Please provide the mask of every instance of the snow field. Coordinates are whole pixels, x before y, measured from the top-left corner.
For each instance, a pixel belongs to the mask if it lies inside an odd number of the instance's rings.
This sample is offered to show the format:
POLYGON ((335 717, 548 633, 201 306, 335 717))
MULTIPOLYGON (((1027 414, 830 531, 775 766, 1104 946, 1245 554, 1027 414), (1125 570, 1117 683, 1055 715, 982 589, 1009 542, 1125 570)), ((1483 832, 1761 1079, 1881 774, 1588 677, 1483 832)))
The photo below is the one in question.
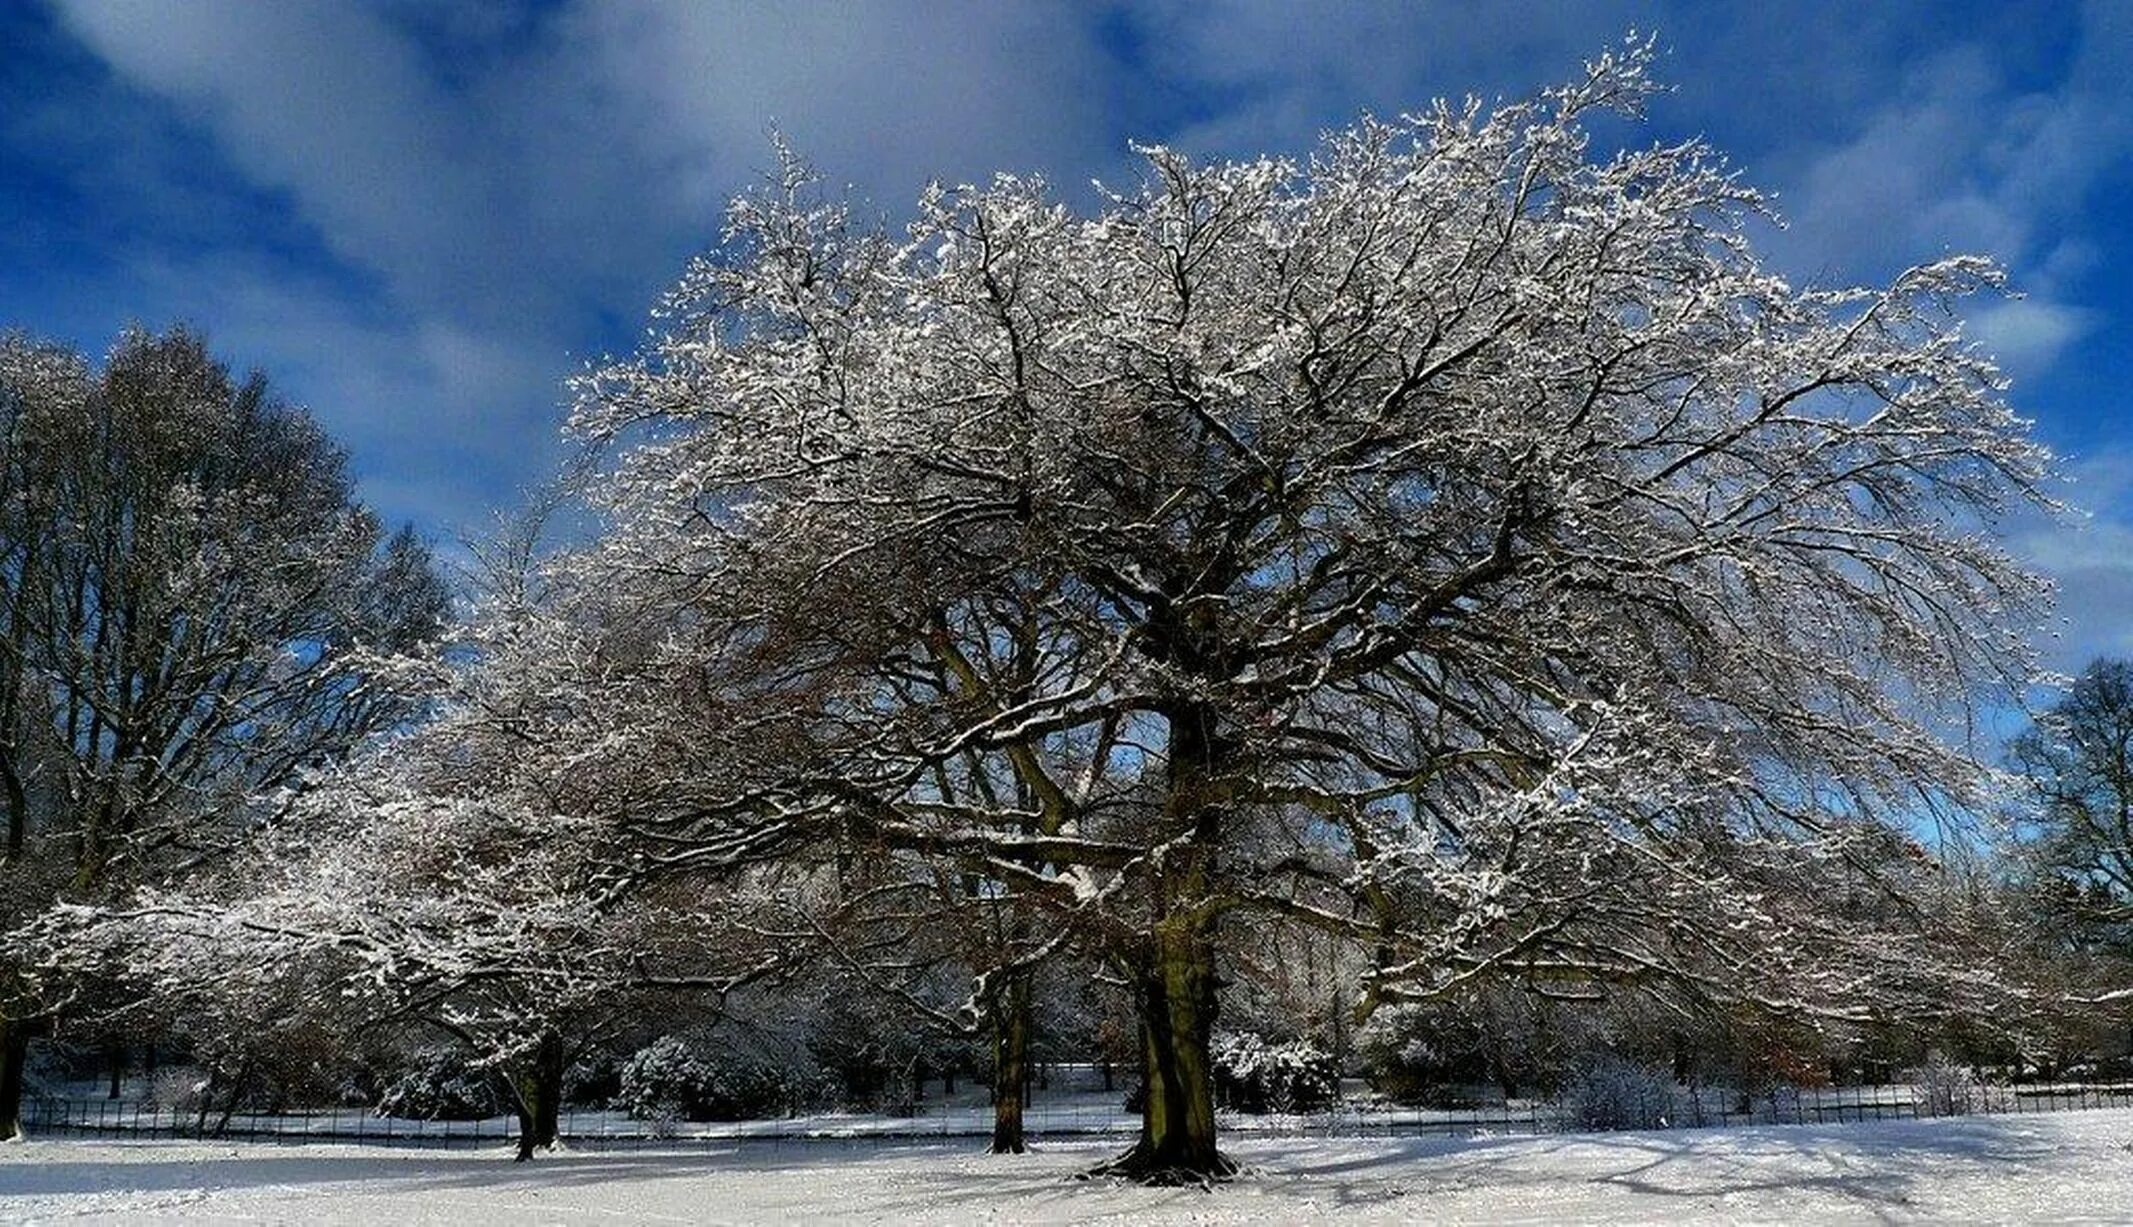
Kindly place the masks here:
POLYGON ((1218 1191, 1148 1189, 1071 1177, 1115 1148, 1115 1142, 1055 1143, 1028 1157, 986 1157, 968 1142, 909 1144, 823 1141, 664 1152, 563 1153, 515 1166, 504 1152, 323 1145, 36 1141, 0 1148, 0 1222, 375 1223, 527 1226, 548 1223, 968 1222, 1039 1223, 1106 1221, 1141 1223, 1333 1222, 1562 1223, 2133 1222, 2133 1111, 2108 1110, 2032 1116, 1470 1140, 1237 1138, 1232 1150, 1251 1170, 1218 1191))

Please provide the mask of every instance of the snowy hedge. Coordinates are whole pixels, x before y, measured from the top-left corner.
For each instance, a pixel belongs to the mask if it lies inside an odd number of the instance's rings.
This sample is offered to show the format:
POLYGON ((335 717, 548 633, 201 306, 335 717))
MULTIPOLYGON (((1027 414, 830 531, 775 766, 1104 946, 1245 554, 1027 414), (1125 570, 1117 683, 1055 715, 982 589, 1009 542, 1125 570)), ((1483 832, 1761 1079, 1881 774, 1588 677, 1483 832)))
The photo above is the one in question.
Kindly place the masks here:
POLYGON ((477 1120, 495 1116, 504 1109, 488 1073, 468 1068, 465 1059, 454 1054, 442 1053, 424 1057, 416 1067, 385 1087, 374 1110, 380 1116, 419 1120, 477 1120))
POLYGON ((797 1092, 782 1072, 762 1063, 734 1057, 715 1058, 670 1035, 653 1042, 622 1063, 614 1105, 634 1118, 647 1120, 734 1121, 780 1115, 793 1105, 797 1092))
POLYGON ((1338 1096, 1339 1072, 1332 1054, 1305 1040, 1276 1045, 1255 1034, 1227 1034, 1215 1036, 1210 1049, 1216 1084, 1216 1094, 1221 1105, 1247 1114, 1317 1112, 1331 1106, 1338 1096))
POLYGON ((1584 1131, 1646 1130, 1667 1128, 1676 1120, 1678 1088, 1668 1073, 1615 1054, 1597 1053, 1580 1063, 1570 1074, 1559 1093, 1566 1128, 1584 1131))

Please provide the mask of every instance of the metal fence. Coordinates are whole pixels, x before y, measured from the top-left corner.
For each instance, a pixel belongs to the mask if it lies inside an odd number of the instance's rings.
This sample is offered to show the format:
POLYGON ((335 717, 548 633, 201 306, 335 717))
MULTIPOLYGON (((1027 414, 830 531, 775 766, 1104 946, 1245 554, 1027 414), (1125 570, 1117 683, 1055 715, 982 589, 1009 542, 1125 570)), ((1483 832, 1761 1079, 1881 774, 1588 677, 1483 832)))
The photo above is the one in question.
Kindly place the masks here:
MULTIPOLYGON (((205 1112, 93 1097, 39 1096, 26 1101, 24 1126, 34 1135, 127 1139, 206 1138, 457 1146, 502 1145, 515 1142, 519 1129, 514 1116, 444 1122, 395 1118, 354 1106, 275 1112, 205 1112)), ((2102 1108, 2133 1108, 2133 1083, 1975 1084, 1955 1094, 1908 1085, 1806 1088, 1780 1087, 1754 1096, 1719 1087, 1678 1088, 1658 1124, 1667 1128, 1840 1123, 1947 1116, 2053 1112, 2102 1108)), ((898 1115, 827 1113, 729 1123, 640 1120, 612 1110, 567 1109, 559 1120, 561 1140, 582 1149, 667 1147, 708 1144, 979 1138, 991 1134, 990 1109, 966 1098, 964 1102, 921 1102, 898 1115)), ((1347 1138, 1552 1133, 1590 1126, 1575 1104, 1553 1099, 1514 1099, 1441 1108, 1398 1106, 1352 1096, 1329 1111, 1284 1115, 1223 1114, 1222 1125, 1232 1135, 1347 1138)), ((1122 1096, 1070 1090, 1033 1096, 1025 1112, 1026 1132, 1035 1137, 1125 1135, 1138 1130, 1138 1117, 1126 1111, 1122 1096)))
POLYGON ((221 1113, 166 1107, 134 1101, 89 1097, 36 1096, 24 1101, 23 1130, 33 1136, 82 1136, 124 1139, 199 1139, 208 1138, 410 1143, 449 1146, 515 1141, 518 1131, 516 1118, 508 1116, 456 1121, 424 1121, 382 1116, 369 1107, 344 1106, 265 1113, 259 1112, 221 1113))

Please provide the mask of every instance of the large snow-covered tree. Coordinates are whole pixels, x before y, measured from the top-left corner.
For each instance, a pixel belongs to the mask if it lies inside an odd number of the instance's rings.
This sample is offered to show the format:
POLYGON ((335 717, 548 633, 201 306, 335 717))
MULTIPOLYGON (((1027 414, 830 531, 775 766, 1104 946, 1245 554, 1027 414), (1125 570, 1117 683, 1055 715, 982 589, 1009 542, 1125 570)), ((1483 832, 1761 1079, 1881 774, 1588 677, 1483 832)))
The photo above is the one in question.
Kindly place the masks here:
MULTIPOLYGON (((235 379, 195 335, 127 332, 99 368, 65 348, 13 335, 0 338, 0 728, 0 797, 6 808, 6 844, 0 851, 0 930, 9 929, 57 899, 95 900, 234 843, 254 796, 288 785, 401 713, 394 698, 366 685, 369 654, 404 651, 437 634, 447 601, 425 548, 408 533, 391 536, 353 496, 342 453, 305 413, 271 394, 263 377, 235 379)), ((46 1003, 25 994, 10 950, 0 959, 0 1138, 13 1132, 28 1032, 42 1023, 46 1003)))
POLYGON ((1111 1169, 1153 1180, 1220 1175, 1208 1056, 1223 932, 1258 915, 1327 930, 1367 952, 1358 1009, 1458 992, 1497 977, 1629 983, 1798 1010, 1870 1014, 1876 986, 1916 982, 1889 866, 1917 864, 1898 828, 1932 806, 1966 799, 1979 769, 1933 730, 1979 695, 2029 677, 2025 632, 2048 594, 1992 543, 1995 518, 2034 498, 2047 460, 2009 410, 1992 360, 1963 338, 1952 301, 1998 280, 1981 260, 1947 259, 1871 289, 1798 288, 1762 265, 1750 237, 1763 201, 1698 142, 1595 153, 1589 120, 1648 100, 1647 50, 1634 45, 1527 103, 1445 105, 1328 134, 1308 159, 1204 163, 1151 147, 1143 180, 1079 212, 1028 178, 929 192, 906 235, 863 228, 790 158, 765 189, 734 204, 722 245, 682 277, 646 350, 585 375, 574 429, 615 449, 603 536, 560 566, 642 649, 573 691, 572 764, 632 783, 606 815, 650 850, 645 867, 697 869, 870 846, 931 859, 1042 918, 972 995, 1068 947, 1107 960, 1137 997, 1146 1090, 1142 1137, 1111 1169))

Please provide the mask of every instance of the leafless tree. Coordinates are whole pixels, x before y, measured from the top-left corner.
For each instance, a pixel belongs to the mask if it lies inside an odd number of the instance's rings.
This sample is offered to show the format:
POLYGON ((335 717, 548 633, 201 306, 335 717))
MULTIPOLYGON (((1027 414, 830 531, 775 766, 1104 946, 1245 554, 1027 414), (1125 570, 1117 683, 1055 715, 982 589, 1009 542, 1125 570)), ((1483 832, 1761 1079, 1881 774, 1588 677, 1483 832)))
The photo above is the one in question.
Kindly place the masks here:
MULTIPOLYGON (((234 379, 194 334, 127 332, 99 368, 63 348, 12 335, 0 341, 0 721, 0 792, 8 809, 5 861, 0 867, 0 925, 9 928, 58 899, 91 900, 215 855, 242 830, 251 799, 289 788, 404 710, 366 683, 368 654, 404 651, 439 632, 448 600, 424 547, 409 532, 391 535, 353 498, 343 455, 304 413, 271 395, 264 378, 234 379)), ((28 1032, 40 1024, 41 1003, 13 991, 0 998, 0 1138, 14 1132, 28 1032)))

